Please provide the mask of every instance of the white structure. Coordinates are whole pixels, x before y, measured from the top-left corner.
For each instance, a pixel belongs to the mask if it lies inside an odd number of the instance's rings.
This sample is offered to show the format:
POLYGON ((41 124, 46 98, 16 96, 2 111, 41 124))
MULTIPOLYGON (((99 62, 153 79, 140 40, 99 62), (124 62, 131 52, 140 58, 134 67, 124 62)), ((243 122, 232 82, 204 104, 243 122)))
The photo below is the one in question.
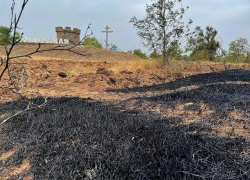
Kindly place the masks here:
POLYGON ((69 40, 67 39, 60 39, 50 38, 46 39, 44 38, 40 39, 32 38, 22 38, 20 42, 25 43, 47 43, 51 44, 49 43, 54 44, 69 44, 69 40))

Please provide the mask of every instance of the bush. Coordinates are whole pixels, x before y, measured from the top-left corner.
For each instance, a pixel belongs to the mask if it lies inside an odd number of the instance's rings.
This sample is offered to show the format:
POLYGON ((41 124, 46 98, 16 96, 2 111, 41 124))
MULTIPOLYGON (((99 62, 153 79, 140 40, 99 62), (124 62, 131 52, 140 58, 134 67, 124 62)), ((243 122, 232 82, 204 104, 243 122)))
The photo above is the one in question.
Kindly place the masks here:
POLYGON ((155 51, 153 52, 149 55, 150 58, 155 59, 162 59, 163 58, 161 54, 159 54, 155 51))
POLYGON ((243 54, 235 56, 236 55, 233 54, 229 55, 226 61, 226 62, 235 63, 243 63, 247 61, 247 57, 244 55, 243 54))
POLYGON ((93 47, 102 48, 103 48, 101 43, 95 38, 97 37, 89 37, 85 38, 82 44, 85 46, 93 47))
MULTIPOLYGON (((9 34, 10 28, 4 26, 0 26, 0 45, 5 45, 3 46, 8 45, 10 45, 13 37, 11 34, 10 32, 9 34)), ((20 33, 17 32, 16 36, 15 41, 18 39, 20 39, 21 35, 20 37, 20 33)))
POLYGON ((147 55, 145 54, 147 53, 143 53, 140 49, 135 49, 134 51, 133 49, 133 54, 138 56, 144 59, 148 59, 147 55))

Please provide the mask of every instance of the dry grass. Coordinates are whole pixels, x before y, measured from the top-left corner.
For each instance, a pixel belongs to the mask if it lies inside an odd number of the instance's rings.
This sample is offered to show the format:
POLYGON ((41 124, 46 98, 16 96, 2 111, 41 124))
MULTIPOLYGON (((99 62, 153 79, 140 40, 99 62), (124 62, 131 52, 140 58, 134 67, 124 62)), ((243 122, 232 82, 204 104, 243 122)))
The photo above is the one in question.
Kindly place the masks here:
POLYGON ((124 70, 130 71, 132 72, 136 72, 138 69, 143 70, 158 69, 162 69, 163 67, 163 63, 160 61, 155 59, 153 60, 135 59, 136 60, 126 62, 118 63, 112 65, 109 70, 111 70, 116 73, 120 72, 124 70))
MULTIPOLYGON (((164 67, 162 62, 157 60, 148 60, 137 59, 133 60, 125 62, 107 63, 105 66, 107 69, 113 71, 114 73, 118 73, 125 70, 133 72, 136 72, 138 69, 143 70, 157 69, 161 69, 164 67)), ((85 64, 77 63, 71 67, 69 68, 71 69, 64 69, 67 71, 72 75, 78 76, 78 75, 86 73, 95 73, 96 71, 100 66, 96 65, 89 64, 86 66, 85 64)), ((104 64, 107 62, 103 62, 104 64)))
POLYGON ((186 73, 184 71, 185 66, 186 66, 184 61, 178 61, 170 60, 168 65, 166 67, 168 71, 170 71, 172 76, 180 78, 186 77, 186 73))
POLYGON ((170 60, 170 63, 165 65, 164 64, 161 59, 152 59, 148 60, 142 59, 137 59, 139 60, 130 61, 125 63, 115 64, 109 69, 115 72, 119 72, 123 70, 134 72, 139 69, 142 70, 160 69, 165 70, 171 72, 172 75, 176 77, 186 77, 184 70, 186 66, 185 62, 184 61, 180 61, 170 60))

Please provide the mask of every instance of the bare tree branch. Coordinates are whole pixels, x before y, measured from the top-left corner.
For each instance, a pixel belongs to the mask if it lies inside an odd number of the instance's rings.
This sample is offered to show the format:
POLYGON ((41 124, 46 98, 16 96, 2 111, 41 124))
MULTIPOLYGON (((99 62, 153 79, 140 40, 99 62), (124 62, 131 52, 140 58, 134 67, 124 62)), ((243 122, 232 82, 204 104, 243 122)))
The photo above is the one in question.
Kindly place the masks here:
POLYGON ((17 116, 29 110, 40 108, 41 108, 47 105, 49 102, 47 99, 48 98, 45 98, 44 103, 41 104, 33 107, 30 107, 31 103, 30 101, 29 103, 26 108, 26 109, 19 111, 13 115, 3 120, 0 124, 0 126, 1 126, 12 118, 17 116))

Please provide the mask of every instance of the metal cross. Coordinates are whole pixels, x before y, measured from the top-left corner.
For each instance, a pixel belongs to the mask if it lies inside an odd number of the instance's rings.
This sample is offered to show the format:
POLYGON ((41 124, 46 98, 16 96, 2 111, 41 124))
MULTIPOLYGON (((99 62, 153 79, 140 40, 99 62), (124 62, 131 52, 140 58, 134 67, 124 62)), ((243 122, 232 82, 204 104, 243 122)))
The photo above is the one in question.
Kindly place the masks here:
POLYGON ((102 33, 106 33, 106 48, 107 50, 109 45, 108 44, 108 33, 113 33, 113 31, 109 31, 110 28, 107 26, 105 27, 106 31, 102 31, 102 33))

